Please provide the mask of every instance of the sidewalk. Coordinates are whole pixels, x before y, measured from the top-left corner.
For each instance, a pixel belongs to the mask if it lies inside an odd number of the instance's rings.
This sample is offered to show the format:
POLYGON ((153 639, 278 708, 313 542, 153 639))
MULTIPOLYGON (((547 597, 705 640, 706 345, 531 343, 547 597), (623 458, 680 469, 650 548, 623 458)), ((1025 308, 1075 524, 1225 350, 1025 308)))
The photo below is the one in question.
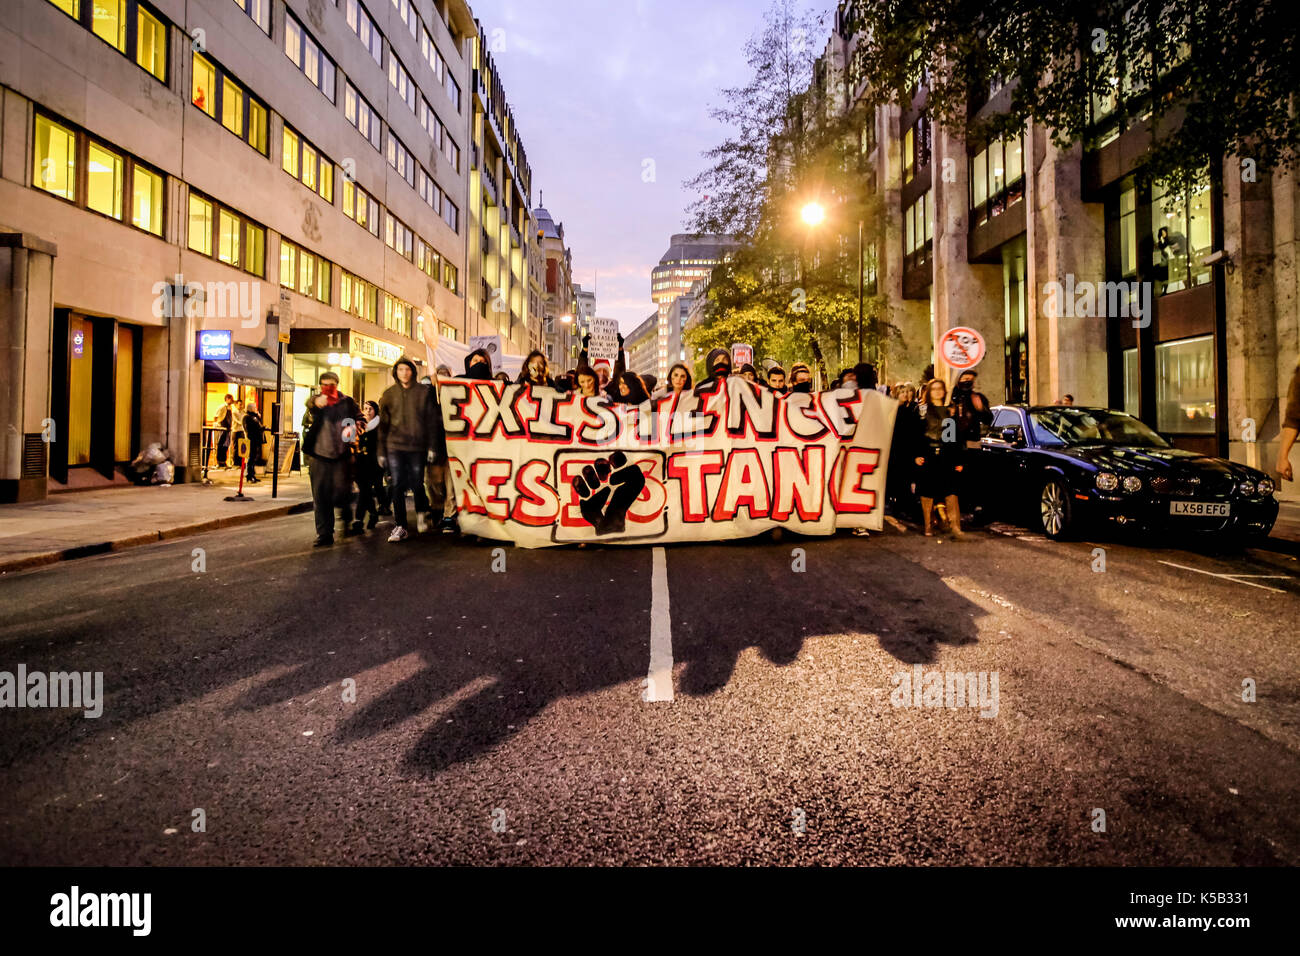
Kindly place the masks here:
POLYGON ((131 487, 57 494, 36 502, 0 505, 0 573, 47 564, 307 510, 311 507, 310 488, 306 474, 280 479, 277 499, 271 499, 271 479, 243 488, 252 502, 226 502, 224 498, 237 492, 238 473, 232 470, 214 475, 215 485, 205 486, 196 483, 153 487, 131 487))
POLYGON ((1295 483, 1283 483, 1276 493, 1279 504, 1279 515, 1270 536, 1269 543, 1276 546, 1276 550, 1286 551, 1293 554, 1300 554, 1300 491, 1295 483))

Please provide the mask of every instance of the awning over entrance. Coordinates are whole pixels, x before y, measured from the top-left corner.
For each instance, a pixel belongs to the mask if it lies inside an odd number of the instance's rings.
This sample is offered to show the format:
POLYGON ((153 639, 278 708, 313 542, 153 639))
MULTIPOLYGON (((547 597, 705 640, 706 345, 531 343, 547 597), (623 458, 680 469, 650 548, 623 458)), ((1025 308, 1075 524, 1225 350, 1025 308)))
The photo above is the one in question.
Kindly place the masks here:
MULTIPOLYGON (((270 389, 276 388, 276 365, 266 352, 260 349, 234 344, 232 348, 232 357, 228 360, 205 360, 204 382, 223 382, 231 384, 270 389)), ((282 380, 282 391, 292 392, 296 386, 286 367, 282 380)))

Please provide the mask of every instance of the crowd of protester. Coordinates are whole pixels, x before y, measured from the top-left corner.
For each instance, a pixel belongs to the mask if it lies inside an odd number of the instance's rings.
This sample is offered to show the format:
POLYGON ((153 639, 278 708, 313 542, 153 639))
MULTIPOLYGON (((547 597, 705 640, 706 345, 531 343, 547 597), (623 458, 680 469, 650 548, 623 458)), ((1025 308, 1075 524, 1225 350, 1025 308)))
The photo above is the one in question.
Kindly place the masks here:
MULTIPOLYGON (((317 547, 333 544, 336 509, 346 537, 376 529, 381 516, 394 518, 389 542, 405 541, 412 533, 411 510, 417 534, 431 530, 437 513, 441 532, 457 533, 454 499, 446 466, 446 446, 436 389, 430 377, 420 379, 414 362, 404 356, 392 366, 393 383, 380 398, 361 407, 338 390, 339 376, 326 371, 303 419, 303 451, 307 458, 316 516, 317 547)), ((952 390, 928 367, 919 388, 905 382, 889 387, 880 383, 875 366, 865 362, 841 370, 828 388, 878 389, 899 401, 892 440, 886 494, 888 510, 907 515, 918 500, 924 532, 929 537, 944 523, 955 537, 962 534, 961 498, 981 498, 973 452, 993 416, 989 400, 975 388, 975 372, 962 372, 952 390)), ((805 363, 794 363, 788 371, 775 364, 762 373, 750 363, 733 370, 732 355, 725 349, 710 350, 704 362, 705 378, 697 383, 685 363, 674 363, 662 388, 655 377, 627 370, 621 334, 616 363, 589 364, 587 336, 574 369, 553 373, 544 354, 535 350, 526 355, 516 382, 580 393, 584 397, 606 396, 611 403, 635 405, 692 390, 703 390, 734 374, 778 394, 816 391, 813 370, 805 363)), ((465 357, 465 379, 511 381, 505 372, 493 373, 489 353, 478 348, 465 357)), ((453 377, 449 367, 437 367, 438 379, 453 377)))

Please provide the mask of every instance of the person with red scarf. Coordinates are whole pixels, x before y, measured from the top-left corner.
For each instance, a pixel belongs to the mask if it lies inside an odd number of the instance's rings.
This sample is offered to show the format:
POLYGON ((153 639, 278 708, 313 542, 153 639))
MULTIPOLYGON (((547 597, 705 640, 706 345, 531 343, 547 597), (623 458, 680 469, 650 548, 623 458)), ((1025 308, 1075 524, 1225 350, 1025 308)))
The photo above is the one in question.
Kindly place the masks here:
POLYGON ((320 376, 320 391, 308 404, 302 452, 309 457, 308 466, 313 498, 317 536, 315 546, 331 546, 334 542, 334 509, 338 508, 342 520, 344 537, 361 533, 351 527, 352 506, 351 444, 355 440, 359 410, 354 400, 338 390, 339 377, 329 370, 320 376))

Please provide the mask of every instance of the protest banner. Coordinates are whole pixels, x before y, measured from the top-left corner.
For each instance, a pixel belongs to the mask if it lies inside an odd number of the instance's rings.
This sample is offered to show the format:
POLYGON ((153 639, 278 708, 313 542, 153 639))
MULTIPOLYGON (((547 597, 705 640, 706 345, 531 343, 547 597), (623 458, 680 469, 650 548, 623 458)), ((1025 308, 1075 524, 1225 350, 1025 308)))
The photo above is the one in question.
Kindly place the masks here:
POLYGON ((743 343, 735 343, 731 346, 732 362, 732 368, 738 371, 743 365, 749 364, 753 365, 753 349, 751 345, 743 343))
POLYGON ((604 395, 590 397, 517 383, 444 380, 439 393, 455 499, 462 532, 533 547, 590 541, 636 544, 730 539, 754 535, 778 526, 807 534, 832 534, 836 528, 882 528, 888 449, 898 402, 874 390, 853 390, 781 396, 734 376, 637 406, 615 405, 604 395))
POLYGON ((590 321, 590 339, 588 347, 588 358, 593 367, 600 361, 607 361, 612 367, 617 361, 619 325, 616 319, 593 317, 590 321))

